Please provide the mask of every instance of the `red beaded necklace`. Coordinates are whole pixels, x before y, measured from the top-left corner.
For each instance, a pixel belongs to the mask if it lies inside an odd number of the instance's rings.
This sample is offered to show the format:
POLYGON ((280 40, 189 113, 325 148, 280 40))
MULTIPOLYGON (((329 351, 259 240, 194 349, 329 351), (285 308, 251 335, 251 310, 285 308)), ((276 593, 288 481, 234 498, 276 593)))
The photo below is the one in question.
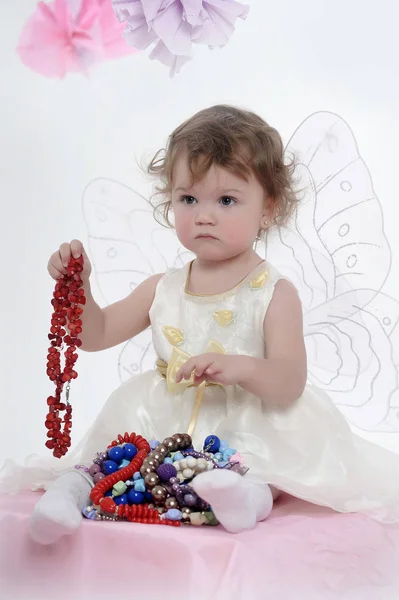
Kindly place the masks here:
POLYGON ((52 301, 53 309, 50 331, 48 337, 50 341, 47 358, 47 374, 49 378, 55 385, 55 393, 47 398, 48 411, 44 425, 48 429, 46 447, 53 451, 55 457, 60 458, 66 454, 71 444, 70 434, 72 426, 72 407, 69 400, 70 381, 78 376, 74 368, 78 355, 75 351, 82 343, 78 336, 82 333, 82 323, 81 316, 84 309, 80 306, 86 303, 81 275, 83 268, 83 255, 76 259, 71 257, 67 269, 67 273, 60 281, 56 283, 52 301), (61 352, 66 345, 64 368, 61 370, 61 352), (60 402, 64 384, 66 384, 66 402, 60 402), (65 412, 64 419, 60 415, 65 412))
POLYGON ((150 451, 150 446, 147 440, 141 436, 134 433, 129 434, 127 431, 123 436, 118 434, 118 440, 114 440, 107 448, 125 443, 131 443, 135 445, 138 450, 137 454, 127 466, 120 469, 114 473, 102 479, 93 487, 90 494, 90 498, 95 505, 104 513, 112 515, 113 520, 120 519, 124 519, 132 522, 148 524, 157 524, 178 527, 181 525, 180 521, 173 521, 169 519, 161 519, 160 513, 154 508, 151 508, 147 505, 134 505, 120 504, 119 507, 111 497, 106 497, 104 494, 120 481, 125 481, 141 468, 144 460, 148 455, 150 451))

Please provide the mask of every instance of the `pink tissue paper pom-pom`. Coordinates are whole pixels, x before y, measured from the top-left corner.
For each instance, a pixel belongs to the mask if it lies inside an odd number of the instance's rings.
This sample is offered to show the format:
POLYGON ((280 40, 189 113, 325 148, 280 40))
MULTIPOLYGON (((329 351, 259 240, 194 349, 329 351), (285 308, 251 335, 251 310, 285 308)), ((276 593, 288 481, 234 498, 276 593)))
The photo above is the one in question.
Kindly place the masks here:
POLYGON ((27 21, 20 35, 17 51, 23 63, 31 69, 45 76, 55 78, 64 78, 68 72, 78 72, 87 73, 89 68, 94 64, 109 59, 113 59, 131 54, 137 50, 123 40, 122 31, 123 27, 115 16, 110 0, 55 0, 49 3, 39 2, 34 13, 27 21))
POLYGON ((152 45, 150 57, 159 61, 170 69, 170 74, 173 75, 178 72, 184 64, 192 58, 192 43, 204 44, 210 47, 222 47, 228 42, 234 31, 234 26, 237 18, 245 19, 249 11, 249 7, 235 0, 113 0, 113 8, 120 22, 125 23, 124 36, 129 43, 136 48, 145 50, 152 45))

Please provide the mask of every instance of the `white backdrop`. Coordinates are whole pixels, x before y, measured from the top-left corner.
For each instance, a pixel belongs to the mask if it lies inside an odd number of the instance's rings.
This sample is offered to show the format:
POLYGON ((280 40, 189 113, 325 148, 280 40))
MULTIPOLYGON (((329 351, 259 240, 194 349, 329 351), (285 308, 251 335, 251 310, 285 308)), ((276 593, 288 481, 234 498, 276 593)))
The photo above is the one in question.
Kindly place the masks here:
MULTIPOLYGON (((0 191, 2 213, 1 374, 0 456, 23 460, 30 452, 44 453, 46 398, 51 388, 44 372, 53 283, 45 271, 48 258, 61 242, 76 237, 88 242, 88 232, 82 211, 82 196, 85 186, 95 178, 104 177, 119 181, 148 196, 150 187, 135 164, 158 149, 175 126, 198 109, 220 102, 250 107, 269 121, 287 142, 299 124, 315 111, 331 111, 348 122, 357 140, 360 153, 372 175, 374 189, 383 209, 386 235, 392 250, 392 269, 382 291, 399 300, 399 289, 396 264, 399 256, 396 153, 399 136, 397 60, 399 53, 396 26, 399 10, 394 0, 381 0, 377 10, 374 2, 312 0, 277 2, 253 0, 247 21, 238 23, 237 30, 227 47, 221 51, 196 48, 195 59, 171 80, 166 68, 140 54, 98 66, 88 79, 75 74, 62 81, 45 79, 23 67, 14 51, 20 30, 37 3, 33 0, 0 0, 0 58, 1 80, 0 109, 1 132, 0 191)), ((119 384, 118 360, 120 347, 98 354, 81 354, 78 363, 79 379, 73 385, 74 422, 73 439, 77 442, 114 388, 119 384)), ((399 452, 399 433, 361 432, 365 436, 399 452)), ((391 396, 390 428, 399 430, 399 401, 397 392, 391 396)), ((101 298, 95 281, 93 290, 101 298)))

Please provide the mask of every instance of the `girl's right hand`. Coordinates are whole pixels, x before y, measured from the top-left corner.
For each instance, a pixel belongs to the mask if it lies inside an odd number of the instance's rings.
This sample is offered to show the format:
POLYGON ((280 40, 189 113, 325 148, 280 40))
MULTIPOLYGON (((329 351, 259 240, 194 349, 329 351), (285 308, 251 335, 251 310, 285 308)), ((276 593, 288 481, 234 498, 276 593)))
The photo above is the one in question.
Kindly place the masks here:
POLYGON ((73 256, 77 258, 83 254, 84 260, 84 264, 81 276, 84 283, 87 282, 90 276, 92 267, 90 262, 85 252, 82 242, 78 240, 73 240, 69 243, 63 243, 58 250, 51 255, 47 266, 49 274, 53 279, 58 280, 62 278, 67 272, 67 268, 70 257, 73 256))

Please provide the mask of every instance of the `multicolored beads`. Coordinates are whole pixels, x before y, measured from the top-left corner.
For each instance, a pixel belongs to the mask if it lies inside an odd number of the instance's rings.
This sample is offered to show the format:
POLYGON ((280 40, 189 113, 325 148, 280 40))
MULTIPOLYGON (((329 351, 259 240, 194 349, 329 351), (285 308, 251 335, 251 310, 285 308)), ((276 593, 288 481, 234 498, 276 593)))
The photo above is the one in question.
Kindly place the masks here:
POLYGON ((192 447, 191 437, 187 434, 174 434, 161 442, 152 440, 148 442, 139 435, 125 433, 112 442, 106 451, 99 453, 89 468, 79 465, 75 468, 84 468, 93 479, 95 484, 90 496, 92 504, 81 511, 86 518, 100 520, 118 520, 123 519, 135 522, 166 524, 177 526, 181 523, 196 525, 218 525, 217 520, 209 505, 196 494, 193 488, 189 485, 196 475, 215 468, 232 468, 243 474, 247 471, 242 465, 242 461, 235 449, 229 448, 228 444, 213 435, 206 438, 202 452, 196 452, 192 447))

